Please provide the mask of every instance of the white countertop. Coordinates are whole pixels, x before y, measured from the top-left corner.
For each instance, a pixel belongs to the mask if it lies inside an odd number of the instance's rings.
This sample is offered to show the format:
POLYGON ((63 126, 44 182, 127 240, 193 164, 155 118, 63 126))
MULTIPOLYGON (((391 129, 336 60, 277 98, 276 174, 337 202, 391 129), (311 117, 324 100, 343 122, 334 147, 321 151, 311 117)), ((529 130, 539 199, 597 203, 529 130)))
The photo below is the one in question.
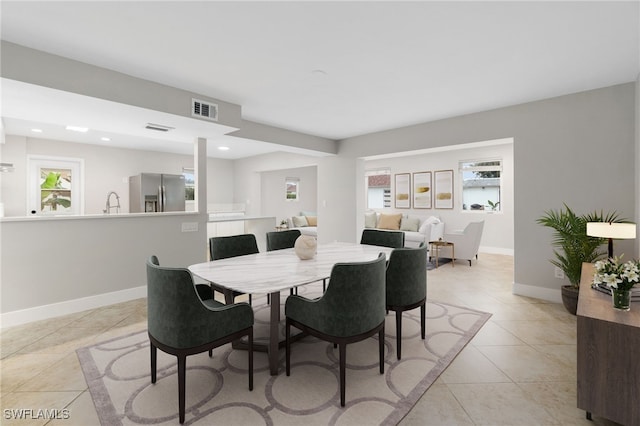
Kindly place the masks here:
POLYGON ((74 215, 38 215, 1 217, 0 222, 23 222, 36 221, 59 220, 75 220, 98 219, 138 218, 152 217, 157 216, 167 216, 171 215, 176 216, 196 216, 200 214, 196 212, 147 212, 145 213, 140 213, 96 214, 74 215))
POLYGON ((232 214, 226 215, 228 214, 209 213, 208 222, 222 222, 237 221, 260 220, 271 220, 275 221, 275 216, 248 216, 232 214))

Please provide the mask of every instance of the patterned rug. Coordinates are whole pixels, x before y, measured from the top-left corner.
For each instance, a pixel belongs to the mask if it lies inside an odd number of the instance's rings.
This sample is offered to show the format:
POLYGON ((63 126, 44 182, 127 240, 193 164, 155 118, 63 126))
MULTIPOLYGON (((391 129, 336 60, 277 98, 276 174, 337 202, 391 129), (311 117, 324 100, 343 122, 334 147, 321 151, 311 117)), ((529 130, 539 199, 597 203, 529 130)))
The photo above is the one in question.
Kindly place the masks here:
MULTIPOLYGON (((451 259, 447 258, 440 258, 438 261, 438 267, 440 267, 451 262, 451 259)), ((435 260, 428 260, 427 263, 427 270, 431 270, 436 269, 436 265, 435 260)))
MULTIPOLYGON (((402 361, 397 361, 395 349, 395 314, 390 312, 385 321, 385 374, 379 375, 377 338, 372 338, 347 346, 346 407, 340 407, 339 392, 338 350, 332 345, 308 336, 292 344, 291 354, 292 360, 291 375, 287 377, 284 372, 284 348, 280 352, 280 375, 270 376, 266 353, 254 352, 254 391, 248 391, 247 356, 245 351, 232 349, 230 344, 216 349, 212 359, 205 353, 188 357, 186 381, 186 424, 207 425, 215 424, 228 425, 328 425, 397 424, 490 317, 490 314, 434 301, 427 301, 427 340, 420 340, 419 309, 403 313, 402 361)), ((158 350, 158 378, 155 385, 150 382, 148 337, 145 329, 138 332, 76 350, 102 425, 178 424, 177 359, 158 350)), ((269 310, 265 297, 254 297, 253 305, 256 316, 254 331, 256 335, 267 332, 269 310)), ((300 295, 313 295, 305 288, 301 288, 300 295)))

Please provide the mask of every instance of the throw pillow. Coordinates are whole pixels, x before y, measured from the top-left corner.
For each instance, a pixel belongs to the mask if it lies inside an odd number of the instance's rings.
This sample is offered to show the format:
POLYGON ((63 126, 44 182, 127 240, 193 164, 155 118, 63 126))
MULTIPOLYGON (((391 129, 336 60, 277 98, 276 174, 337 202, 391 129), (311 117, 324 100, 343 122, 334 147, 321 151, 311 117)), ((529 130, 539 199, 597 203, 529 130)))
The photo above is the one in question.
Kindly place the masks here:
POLYGON ((293 216, 292 219, 294 227, 304 227, 308 226, 308 224, 305 216, 293 216))
POLYGON ((317 216, 305 216, 308 226, 317 226, 317 216))
POLYGON ((365 228, 376 228, 377 220, 377 216, 376 212, 372 212, 370 213, 365 213, 365 228))
POLYGON ((400 230, 400 223, 402 218, 402 214, 381 214, 379 219, 377 229, 400 230))
POLYGON ((401 219, 400 230, 403 231, 411 231, 415 232, 418 231, 420 223, 419 218, 404 217, 401 219))
POLYGON ((426 233, 427 228, 429 228, 431 224, 441 223, 440 222, 440 221, 437 217, 433 216, 428 217, 430 218, 425 219, 425 220, 420 227, 419 230, 420 233, 426 233))

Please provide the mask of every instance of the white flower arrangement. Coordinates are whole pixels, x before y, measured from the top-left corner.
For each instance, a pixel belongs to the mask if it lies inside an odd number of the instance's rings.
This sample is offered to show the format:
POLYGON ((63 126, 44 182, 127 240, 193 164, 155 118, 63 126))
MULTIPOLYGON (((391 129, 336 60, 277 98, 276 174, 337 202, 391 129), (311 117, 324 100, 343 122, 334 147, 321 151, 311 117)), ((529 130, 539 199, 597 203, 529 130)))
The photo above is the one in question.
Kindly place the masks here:
POLYGON ((609 288, 627 291, 629 290, 640 281, 640 261, 636 260, 632 260, 622 263, 620 258, 616 257, 614 258, 595 262, 595 273, 593 279, 595 285, 602 283, 606 284, 609 288))

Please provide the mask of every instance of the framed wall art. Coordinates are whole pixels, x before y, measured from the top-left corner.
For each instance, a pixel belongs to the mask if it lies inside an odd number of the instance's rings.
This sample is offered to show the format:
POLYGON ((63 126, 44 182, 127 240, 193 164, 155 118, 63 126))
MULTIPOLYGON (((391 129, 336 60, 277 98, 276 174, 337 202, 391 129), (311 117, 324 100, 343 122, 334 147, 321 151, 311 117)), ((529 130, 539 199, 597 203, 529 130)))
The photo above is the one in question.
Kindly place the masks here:
POLYGON ((395 208, 410 208, 411 201, 410 196, 410 173, 405 173, 401 174, 395 174, 395 208))
POLYGON ((453 170, 434 171, 434 205, 436 209, 453 209, 453 170))
POLYGON ((413 174, 413 208, 418 209, 428 209, 432 208, 432 176, 431 172, 417 172, 413 174))

